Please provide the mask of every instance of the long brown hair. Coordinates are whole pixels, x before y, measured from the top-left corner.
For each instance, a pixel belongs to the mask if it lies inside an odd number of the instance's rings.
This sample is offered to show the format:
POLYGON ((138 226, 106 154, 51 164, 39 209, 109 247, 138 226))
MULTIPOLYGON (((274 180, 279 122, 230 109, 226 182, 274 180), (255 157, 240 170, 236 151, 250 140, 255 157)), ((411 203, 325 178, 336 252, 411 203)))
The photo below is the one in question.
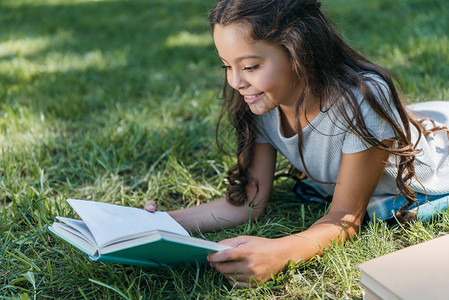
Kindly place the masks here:
MULTIPOLYGON (((388 152, 396 157, 398 170, 396 184, 400 192, 408 201, 396 214, 401 221, 416 217, 406 211, 416 202, 415 193, 408 183, 415 177, 414 162, 417 151, 411 141, 411 124, 422 132, 420 124, 406 112, 392 78, 392 74, 383 68, 369 61, 350 47, 327 19, 322 11, 320 2, 313 0, 220 0, 210 14, 209 19, 212 30, 216 24, 225 25, 238 22, 250 28, 250 38, 256 41, 263 40, 281 46, 289 56, 293 69, 297 75, 298 84, 304 88, 298 98, 296 109, 297 116, 309 98, 319 98, 322 110, 325 102, 327 107, 335 110, 350 130, 355 133, 370 145, 388 152), (354 90, 359 90, 374 112, 387 122, 395 132, 394 145, 390 146, 374 137, 365 123, 354 90), (386 87, 378 80, 366 74, 376 75, 385 82, 386 87), (395 116, 394 111, 398 111, 399 121, 395 116)), ((253 180, 248 171, 252 160, 255 144, 255 118, 239 93, 228 86, 225 81, 223 114, 227 112, 237 135, 237 163, 229 169, 228 176, 230 184, 227 194, 228 201, 236 205, 243 205, 247 200, 246 185, 253 180)), ((306 171, 310 175, 305 164, 302 150, 303 132, 298 129, 298 144, 300 156, 306 171)), ((299 119, 296 117, 297 128, 302 128, 299 119)))

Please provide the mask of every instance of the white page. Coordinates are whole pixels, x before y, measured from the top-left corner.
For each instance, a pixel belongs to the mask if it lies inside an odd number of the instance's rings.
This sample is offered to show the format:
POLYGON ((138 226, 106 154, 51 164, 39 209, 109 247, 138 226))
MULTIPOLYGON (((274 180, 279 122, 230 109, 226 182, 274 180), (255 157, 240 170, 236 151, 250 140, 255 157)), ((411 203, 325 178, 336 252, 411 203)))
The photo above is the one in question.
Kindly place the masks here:
POLYGON ((81 250, 91 255, 97 252, 97 247, 94 241, 89 240, 77 230, 69 225, 62 223, 55 222, 49 229, 62 237, 81 250))
POLYGON ((92 246, 95 247, 97 246, 97 243, 94 237, 84 222, 79 220, 62 217, 57 216, 56 219, 64 223, 78 231, 82 235, 88 240, 89 240, 92 246))
POLYGON ((132 207, 128 207, 93 201, 80 200, 72 199, 67 199, 69 203, 85 223, 94 237, 97 243, 99 248, 107 242, 129 235, 155 230, 162 230, 186 236, 189 236, 188 232, 170 216, 164 212, 159 212, 151 213, 142 209, 132 207))

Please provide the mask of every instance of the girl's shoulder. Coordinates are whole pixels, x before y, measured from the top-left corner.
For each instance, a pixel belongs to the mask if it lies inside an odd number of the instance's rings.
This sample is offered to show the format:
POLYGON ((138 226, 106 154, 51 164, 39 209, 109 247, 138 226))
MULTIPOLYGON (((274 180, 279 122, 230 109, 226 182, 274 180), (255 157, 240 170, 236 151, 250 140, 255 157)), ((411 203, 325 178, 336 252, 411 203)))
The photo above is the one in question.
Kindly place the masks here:
POLYGON ((329 97, 326 102, 324 108, 325 111, 338 116, 343 112, 352 115, 357 111, 361 112, 372 110, 373 105, 380 106, 384 109, 392 106, 394 101, 390 87, 386 80, 379 74, 371 72, 360 72, 358 75, 358 83, 347 84, 339 89, 334 96, 329 97))
POLYGON ((344 107, 348 110, 353 111, 360 111, 365 116, 373 111, 375 105, 376 106, 386 113, 391 114, 395 114, 397 113, 391 109, 396 107, 394 97, 391 89, 387 81, 378 74, 369 72, 363 72, 365 73, 360 73, 362 82, 361 86, 355 86, 348 90, 347 94, 343 96, 344 100, 343 99, 344 107))
MULTIPOLYGON (((386 80, 378 74, 369 72, 360 73, 362 81, 370 92, 374 94, 377 99, 382 98, 382 99, 391 100, 391 90, 386 80)), ((361 101, 364 99, 363 94, 359 87, 353 88, 362 96, 360 100, 361 101)))

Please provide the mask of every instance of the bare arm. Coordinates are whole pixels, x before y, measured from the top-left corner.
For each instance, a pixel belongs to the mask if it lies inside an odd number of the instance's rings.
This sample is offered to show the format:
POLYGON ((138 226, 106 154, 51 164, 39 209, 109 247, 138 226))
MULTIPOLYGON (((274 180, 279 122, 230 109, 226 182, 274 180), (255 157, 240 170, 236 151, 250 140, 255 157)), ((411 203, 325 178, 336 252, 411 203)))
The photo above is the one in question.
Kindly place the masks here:
POLYGON ((271 191, 274 173, 276 152, 270 144, 256 144, 254 156, 249 171, 252 177, 256 178, 259 184, 259 190, 256 196, 256 186, 250 184, 247 188, 248 199, 254 199, 252 208, 247 204, 240 206, 231 205, 225 198, 220 198, 213 201, 189 208, 180 210, 170 211, 169 214, 185 228, 190 231, 199 232, 215 231, 220 229, 232 227, 246 222, 251 218, 255 218, 262 214, 268 202, 271 191))
POLYGON ((276 274, 284 268, 286 262, 290 260, 296 261, 307 260, 320 253, 333 242, 341 242, 354 236, 358 231, 371 195, 380 178, 390 154, 375 148, 371 148, 363 152, 343 155, 341 166, 336 185, 333 199, 329 213, 314 223, 310 228, 303 232, 277 239, 269 239, 254 237, 239 237, 221 242, 234 248, 209 255, 208 259, 214 266, 228 278, 231 284, 235 280, 242 285, 247 285, 250 280, 266 281, 270 279, 271 274, 276 274))
POLYGON ((334 194, 330 210, 328 214, 316 221, 308 230, 284 239, 284 242, 291 242, 294 240, 299 240, 303 250, 298 253, 294 260, 302 259, 307 260, 318 254, 321 254, 322 250, 333 242, 342 242, 353 237, 359 230, 370 198, 384 170, 390 153, 375 148, 371 148, 367 150, 359 153, 343 155, 341 166, 337 180, 334 194))

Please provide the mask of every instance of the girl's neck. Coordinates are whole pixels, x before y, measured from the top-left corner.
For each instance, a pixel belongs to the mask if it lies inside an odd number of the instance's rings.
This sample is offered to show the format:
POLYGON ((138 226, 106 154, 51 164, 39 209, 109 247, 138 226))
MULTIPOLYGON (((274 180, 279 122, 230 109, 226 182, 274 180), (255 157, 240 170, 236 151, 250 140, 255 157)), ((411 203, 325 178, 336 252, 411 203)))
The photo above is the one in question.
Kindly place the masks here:
POLYGON ((319 99, 314 99, 311 101, 307 101, 306 109, 300 109, 298 117, 296 114, 296 106, 284 105, 280 105, 279 107, 281 119, 281 124, 284 136, 288 138, 293 136, 310 124, 321 111, 320 103, 319 99), (300 129, 297 128, 297 118, 299 118, 300 125, 300 129))

